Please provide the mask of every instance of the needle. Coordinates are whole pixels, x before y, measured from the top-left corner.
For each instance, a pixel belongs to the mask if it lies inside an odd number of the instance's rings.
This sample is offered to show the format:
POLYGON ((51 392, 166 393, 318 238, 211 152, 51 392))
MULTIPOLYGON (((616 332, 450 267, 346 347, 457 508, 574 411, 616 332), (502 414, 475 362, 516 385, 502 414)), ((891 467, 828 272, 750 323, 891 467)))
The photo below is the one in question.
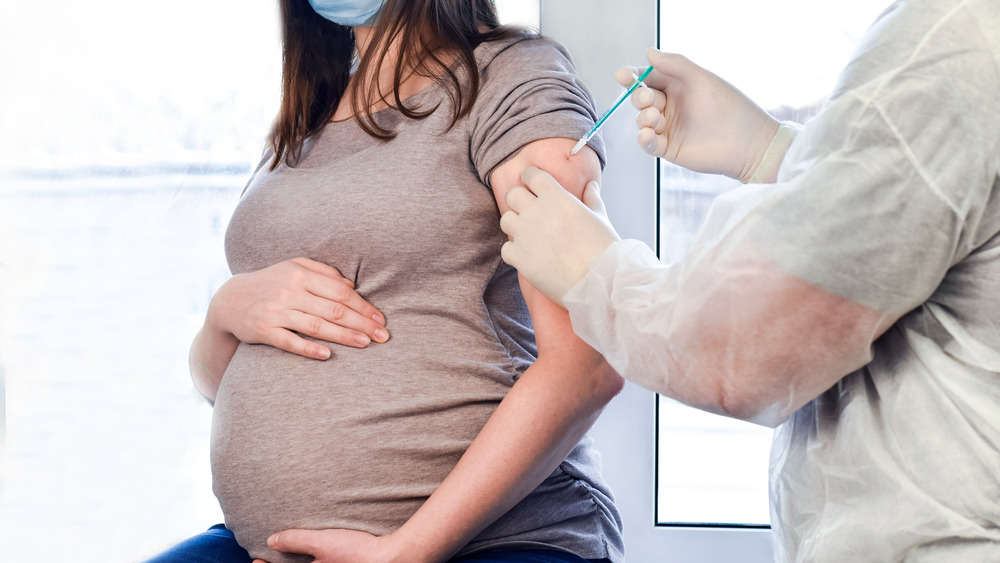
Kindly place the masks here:
POLYGON ((638 77, 633 74, 635 81, 618 99, 610 109, 602 116, 588 133, 582 137, 572 150, 570 156, 574 155, 596 134, 599 129, 605 122, 633 92, 641 85, 645 86, 643 80, 650 74, 653 69, 652 64, 638 77))

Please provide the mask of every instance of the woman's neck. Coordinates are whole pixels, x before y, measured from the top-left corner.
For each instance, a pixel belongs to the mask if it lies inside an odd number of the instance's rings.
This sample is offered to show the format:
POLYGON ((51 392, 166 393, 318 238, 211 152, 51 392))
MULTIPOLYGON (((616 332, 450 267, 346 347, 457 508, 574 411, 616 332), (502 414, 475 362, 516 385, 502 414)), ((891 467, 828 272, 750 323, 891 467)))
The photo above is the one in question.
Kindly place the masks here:
MULTIPOLYGON (((393 99, 394 79, 401 49, 398 40, 389 46, 380 66, 372 66, 367 70, 368 80, 376 80, 378 87, 378 97, 391 102, 393 99)), ((405 99, 417 93, 430 85, 435 81, 434 77, 421 76, 405 68, 399 88, 399 99, 405 99)), ((381 49, 381 45, 373 45, 374 27, 353 27, 355 42, 359 57, 363 57, 372 49, 381 49)), ((342 121, 354 118, 351 100, 353 88, 349 87, 342 98, 333 117, 333 121, 342 121)), ((374 112, 388 107, 387 103, 377 99, 369 111, 374 112)), ((352 84, 358 77, 352 75, 351 80, 352 84)))
POLYGON ((366 27, 352 27, 353 31, 356 47, 360 55, 364 55, 367 51, 369 49, 371 40, 374 33, 374 27, 364 26, 366 27))

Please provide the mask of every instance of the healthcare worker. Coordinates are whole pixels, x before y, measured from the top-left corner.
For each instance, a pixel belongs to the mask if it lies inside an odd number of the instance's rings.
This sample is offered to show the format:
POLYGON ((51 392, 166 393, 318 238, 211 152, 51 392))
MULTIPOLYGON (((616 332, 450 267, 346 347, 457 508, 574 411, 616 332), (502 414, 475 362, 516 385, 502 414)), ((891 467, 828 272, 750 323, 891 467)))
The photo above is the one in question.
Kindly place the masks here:
MULTIPOLYGON (((568 309, 575 332, 601 352, 622 375, 650 389, 706 410, 776 427, 771 459, 771 504, 778 560, 820 562, 1000 562, 1000 123, 1000 3, 995 0, 910 0, 893 3, 868 30, 824 109, 803 127, 777 122, 723 80, 682 57, 650 50, 647 56, 656 69, 632 98, 638 110, 639 143, 647 152, 695 170, 725 174, 752 183, 718 198, 682 262, 664 267, 642 243, 619 239, 604 217, 595 185, 588 186, 584 205, 569 196, 544 172, 528 168, 521 177, 527 188, 509 191, 502 227, 511 238, 502 253, 530 282, 568 309)), ((632 69, 617 74, 625 84, 632 69)))

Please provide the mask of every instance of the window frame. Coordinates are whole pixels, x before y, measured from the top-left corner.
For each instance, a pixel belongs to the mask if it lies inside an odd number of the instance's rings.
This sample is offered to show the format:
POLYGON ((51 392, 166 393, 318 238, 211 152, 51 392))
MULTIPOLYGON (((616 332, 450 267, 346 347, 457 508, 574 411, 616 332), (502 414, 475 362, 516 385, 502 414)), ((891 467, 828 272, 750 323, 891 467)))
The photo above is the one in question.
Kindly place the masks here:
MULTIPOLYGON (((752 526, 667 524, 657 522, 656 502, 658 465, 658 395, 629 382, 623 391, 607 408, 591 432, 604 461, 604 474, 614 494, 624 521, 627 557, 631 561, 656 561, 666 558, 679 563, 719 563, 738 560, 750 563, 773 562, 772 534, 769 527, 752 526)), ((615 17, 607 18, 607 3, 600 0, 540 0, 540 32, 564 43, 572 55, 579 73, 594 95, 599 112, 610 105, 622 90, 611 78, 613 71, 623 64, 643 65, 645 48, 659 45, 659 2, 655 0, 625 0, 615 4, 615 17)), ((604 126, 602 134, 608 149, 608 164, 603 174, 602 190, 609 216, 623 238, 638 239, 659 252, 660 173, 658 163, 635 148, 634 112, 618 111, 604 126)))

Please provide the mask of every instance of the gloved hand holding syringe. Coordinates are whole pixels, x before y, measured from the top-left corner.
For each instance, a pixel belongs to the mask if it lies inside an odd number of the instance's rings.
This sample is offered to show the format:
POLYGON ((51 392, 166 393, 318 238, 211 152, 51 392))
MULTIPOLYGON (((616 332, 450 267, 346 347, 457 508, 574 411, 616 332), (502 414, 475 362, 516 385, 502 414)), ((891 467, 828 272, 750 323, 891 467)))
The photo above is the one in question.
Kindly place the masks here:
POLYGON ((570 156, 574 155, 581 150, 592 137, 596 134, 599 129, 605 122, 634 91, 641 85, 646 86, 643 82, 653 69, 651 64, 640 76, 632 75, 635 80, 633 84, 628 88, 594 125, 590 131, 581 138, 571 151, 570 156))

